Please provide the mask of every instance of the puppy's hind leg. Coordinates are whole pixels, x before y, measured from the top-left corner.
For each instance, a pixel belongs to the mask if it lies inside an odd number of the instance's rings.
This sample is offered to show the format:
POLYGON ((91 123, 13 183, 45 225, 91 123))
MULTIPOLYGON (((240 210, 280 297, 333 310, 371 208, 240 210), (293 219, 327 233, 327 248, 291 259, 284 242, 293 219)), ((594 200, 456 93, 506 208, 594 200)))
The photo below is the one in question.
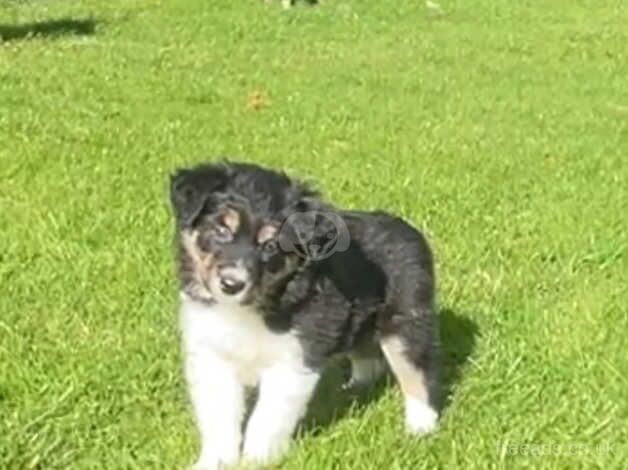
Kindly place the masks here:
POLYGON ((432 344, 431 340, 426 341, 425 331, 421 331, 412 321, 410 324, 390 334, 383 336, 381 340, 382 350, 401 387, 405 401, 405 417, 407 430, 414 434, 423 434, 428 433, 435 429, 439 417, 434 404, 437 385, 436 366, 434 359, 436 344, 432 344))

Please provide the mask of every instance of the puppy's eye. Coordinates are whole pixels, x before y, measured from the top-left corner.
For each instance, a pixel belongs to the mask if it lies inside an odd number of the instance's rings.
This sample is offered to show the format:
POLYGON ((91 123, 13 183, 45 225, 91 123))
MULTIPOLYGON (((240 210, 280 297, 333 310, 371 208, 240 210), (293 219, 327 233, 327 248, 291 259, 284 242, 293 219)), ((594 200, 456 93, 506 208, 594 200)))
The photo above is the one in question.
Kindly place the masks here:
POLYGON ((231 241, 233 237, 231 230, 227 226, 223 225, 218 225, 214 227, 214 235, 217 241, 224 243, 231 241))
POLYGON ((265 254, 269 256, 273 255, 278 252, 279 247, 277 241, 274 239, 272 239, 267 241, 263 244, 262 248, 265 254))
POLYGON ((199 235, 197 242, 199 247, 202 251, 208 252, 211 250, 212 244, 212 237, 213 239, 211 232, 204 232, 199 235))

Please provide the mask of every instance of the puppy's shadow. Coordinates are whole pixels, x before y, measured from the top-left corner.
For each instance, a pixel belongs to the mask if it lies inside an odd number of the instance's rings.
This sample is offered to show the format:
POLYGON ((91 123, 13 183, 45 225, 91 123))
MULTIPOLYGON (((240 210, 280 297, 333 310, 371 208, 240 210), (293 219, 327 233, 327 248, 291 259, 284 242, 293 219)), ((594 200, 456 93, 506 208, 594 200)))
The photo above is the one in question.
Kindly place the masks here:
MULTIPOLYGON (((341 388, 350 375, 350 365, 348 360, 341 360, 333 364, 325 371, 305 418, 300 427, 300 433, 316 434, 340 420, 352 411, 359 414, 365 411, 368 406, 381 398, 388 388, 396 383, 390 374, 371 387, 347 391, 341 388)), ((462 377, 463 368, 474 349, 479 329, 476 323, 469 317, 455 312, 448 308, 441 308, 439 313, 441 348, 441 376, 442 380, 441 395, 439 400, 441 412, 455 399, 455 387, 462 377)))
POLYGON ((0 23, 0 43, 3 42, 29 39, 33 37, 55 37, 71 35, 80 36, 95 34, 96 21, 92 19, 83 19, 61 18, 63 19, 52 20, 14 25, 0 23))
POLYGON ((463 369, 474 350, 479 332, 479 328, 476 322, 468 316, 445 307, 441 308, 439 317, 440 323, 441 351, 441 370, 442 384, 440 408, 444 410, 455 398, 455 389, 462 377, 463 369))

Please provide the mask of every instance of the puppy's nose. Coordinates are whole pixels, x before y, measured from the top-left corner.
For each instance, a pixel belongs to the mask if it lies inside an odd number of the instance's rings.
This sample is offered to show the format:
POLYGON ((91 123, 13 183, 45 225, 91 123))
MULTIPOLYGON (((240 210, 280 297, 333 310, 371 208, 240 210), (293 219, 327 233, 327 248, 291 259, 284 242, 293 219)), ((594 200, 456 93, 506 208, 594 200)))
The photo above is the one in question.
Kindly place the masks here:
POLYGON ((239 279, 229 276, 223 276, 220 281, 220 285, 221 289, 225 294, 230 295, 235 295, 243 290, 245 286, 245 282, 239 279))

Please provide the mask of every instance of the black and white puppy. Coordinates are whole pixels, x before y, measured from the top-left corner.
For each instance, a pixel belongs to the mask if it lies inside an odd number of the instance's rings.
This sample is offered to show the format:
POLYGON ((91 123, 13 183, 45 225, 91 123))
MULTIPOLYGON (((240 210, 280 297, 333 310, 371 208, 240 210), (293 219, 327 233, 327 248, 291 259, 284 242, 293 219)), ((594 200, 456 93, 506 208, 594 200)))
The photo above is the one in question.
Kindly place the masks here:
POLYGON ((219 163, 178 170, 171 180, 171 198, 176 220, 176 236, 181 297, 181 319, 185 360, 185 373, 201 439, 201 453, 195 468, 207 470, 237 463, 241 457, 247 462, 266 463, 279 457, 287 449, 291 437, 308 404, 325 364, 335 355, 346 354, 352 362, 352 384, 368 383, 382 375, 387 361, 404 391, 407 430, 419 435, 435 428, 438 415, 436 410, 438 333, 434 305, 434 281, 432 257, 424 237, 401 219, 382 213, 340 211, 321 202, 314 191, 278 172, 247 163, 219 163), (259 387, 258 399, 242 436, 242 423, 245 413, 245 388, 259 387))

